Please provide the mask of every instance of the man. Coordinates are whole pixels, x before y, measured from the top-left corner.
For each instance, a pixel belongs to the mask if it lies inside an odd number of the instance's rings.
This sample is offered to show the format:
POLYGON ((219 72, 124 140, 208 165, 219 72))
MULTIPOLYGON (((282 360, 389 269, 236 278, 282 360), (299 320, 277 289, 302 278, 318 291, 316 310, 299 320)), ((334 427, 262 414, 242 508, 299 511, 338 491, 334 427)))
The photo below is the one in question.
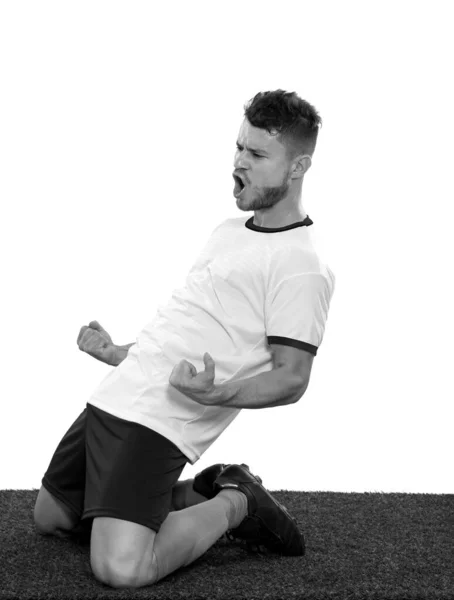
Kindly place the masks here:
POLYGON ((335 281, 333 273, 316 252, 310 229, 312 222, 301 206, 302 181, 311 163, 321 120, 314 107, 294 94, 280 90, 257 94, 245 108, 245 117, 238 135, 234 166, 234 194, 239 210, 254 211, 254 217, 228 219, 217 227, 191 269, 184 287, 174 291, 167 307, 159 309, 155 319, 142 330, 133 344, 118 347, 96 320, 80 329, 78 348, 114 367, 94 392, 85 409, 60 442, 43 479, 33 514, 39 533, 66 536, 85 523, 91 523, 90 552, 91 569, 98 580, 114 587, 139 587, 153 584, 198 558, 223 535, 264 545, 269 551, 289 555, 303 555, 305 541, 294 518, 267 491, 245 465, 211 465, 192 480, 177 481, 187 461, 193 465, 244 408, 256 409, 296 403, 307 389, 314 356, 322 340, 335 281))

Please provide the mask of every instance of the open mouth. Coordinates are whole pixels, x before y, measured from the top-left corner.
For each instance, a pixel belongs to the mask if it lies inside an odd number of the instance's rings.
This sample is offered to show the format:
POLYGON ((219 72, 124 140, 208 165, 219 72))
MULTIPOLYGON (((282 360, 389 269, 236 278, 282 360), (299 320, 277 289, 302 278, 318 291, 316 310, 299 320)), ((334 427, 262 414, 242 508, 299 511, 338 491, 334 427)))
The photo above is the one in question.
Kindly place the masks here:
POLYGON ((241 178, 236 175, 233 175, 234 180, 235 182, 234 195, 235 197, 239 197, 241 195, 245 188, 245 184, 243 182, 241 178))

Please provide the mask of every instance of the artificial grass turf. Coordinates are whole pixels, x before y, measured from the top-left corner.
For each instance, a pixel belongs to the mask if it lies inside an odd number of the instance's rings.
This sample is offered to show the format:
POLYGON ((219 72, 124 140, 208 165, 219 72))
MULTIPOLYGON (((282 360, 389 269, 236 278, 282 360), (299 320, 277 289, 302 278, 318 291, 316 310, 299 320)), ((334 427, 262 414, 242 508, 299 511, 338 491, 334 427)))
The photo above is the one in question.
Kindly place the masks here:
POLYGON ((285 506, 297 520, 306 540, 306 554, 301 557, 285 557, 273 554, 261 555, 247 552, 239 542, 232 542, 223 537, 203 555, 191 564, 169 575, 155 585, 137 589, 113 589, 97 581, 91 572, 89 558, 89 537, 66 540, 37 534, 33 521, 33 508, 39 490, 0 490, 0 598, 81 599, 97 598, 220 599, 329 599, 454 599, 454 494, 350 493, 271 491, 274 497, 285 506))

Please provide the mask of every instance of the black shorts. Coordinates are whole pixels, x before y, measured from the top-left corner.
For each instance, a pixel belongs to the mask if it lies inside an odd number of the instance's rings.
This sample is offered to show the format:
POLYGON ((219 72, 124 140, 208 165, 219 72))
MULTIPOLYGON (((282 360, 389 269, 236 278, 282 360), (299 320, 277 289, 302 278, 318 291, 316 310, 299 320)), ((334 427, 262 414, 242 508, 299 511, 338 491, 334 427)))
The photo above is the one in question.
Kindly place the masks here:
POLYGON ((112 517, 141 524, 158 532, 171 509, 172 489, 179 478, 188 459, 171 441, 145 426, 118 418, 88 403, 86 407, 64 436, 57 447, 41 484, 54 496, 63 503, 90 528, 94 517, 112 517))

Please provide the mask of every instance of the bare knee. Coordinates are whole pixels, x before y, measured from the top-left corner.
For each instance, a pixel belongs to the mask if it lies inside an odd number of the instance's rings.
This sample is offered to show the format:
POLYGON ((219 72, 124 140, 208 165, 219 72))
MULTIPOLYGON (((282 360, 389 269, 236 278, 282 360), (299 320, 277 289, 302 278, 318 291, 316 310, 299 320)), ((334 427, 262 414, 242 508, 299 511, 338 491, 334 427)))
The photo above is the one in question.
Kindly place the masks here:
POLYGON ((141 566, 138 562, 121 560, 115 557, 105 556, 101 558, 92 553, 90 557, 90 561, 93 574, 97 580, 113 588, 137 588, 154 584, 157 580, 157 571, 156 558, 153 551, 153 563, 151 567, 143 561, 141 566), (147 566, 144 572, 144 566, 147 566))
POLYGON ((92 533, 90 557, 90 562, 93 574, 97 580, 113 588, 136 588, 153 584, 157 579, 157 567, 153 544, 154 536, 150 536, 147 541, 132 537, 117 534, 126 532, 123 525, 131 525, 137 528, 136 524, 109 518, 94 518, 92 533), (124 547, 119 546, 122 542, 126 543, 124 547))
POLYGON ((58 500, 42 486, 41 487, 38 494, 33 513, 34 521, 38 533, 45 535, 56 535, 60 537, 68 537, 69 531, 73 529, 79 520, 63 503, 58 500))
POLYGON ((120 588, 139 587, 137 576, 134 569, 114 560, 110 558, 104 557, 103 560, 99 560, 91 555, 90 559, 92 571, 96 579, 102 583, 114 588, 120 588))

